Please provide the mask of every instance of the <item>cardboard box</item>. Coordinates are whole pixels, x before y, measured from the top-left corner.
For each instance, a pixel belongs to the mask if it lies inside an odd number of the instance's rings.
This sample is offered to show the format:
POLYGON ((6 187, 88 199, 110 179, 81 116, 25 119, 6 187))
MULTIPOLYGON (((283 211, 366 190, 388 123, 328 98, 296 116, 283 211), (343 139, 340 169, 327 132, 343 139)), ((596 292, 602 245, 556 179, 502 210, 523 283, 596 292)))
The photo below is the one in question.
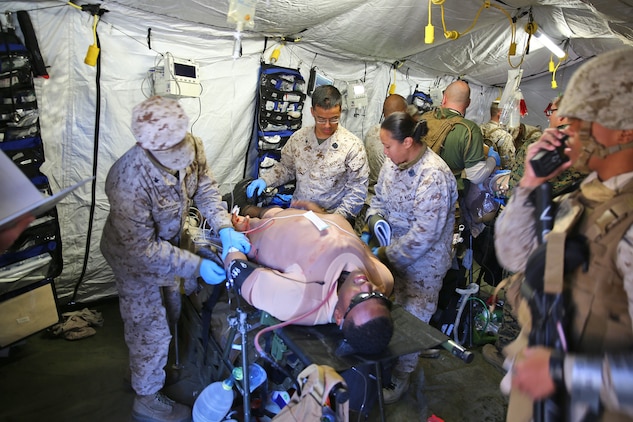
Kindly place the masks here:
POLYGON ((40 281, 0 296, 0 348, 3 348, 60 322, 60 316, 58 311, 54 286, 52 278, 40 281))

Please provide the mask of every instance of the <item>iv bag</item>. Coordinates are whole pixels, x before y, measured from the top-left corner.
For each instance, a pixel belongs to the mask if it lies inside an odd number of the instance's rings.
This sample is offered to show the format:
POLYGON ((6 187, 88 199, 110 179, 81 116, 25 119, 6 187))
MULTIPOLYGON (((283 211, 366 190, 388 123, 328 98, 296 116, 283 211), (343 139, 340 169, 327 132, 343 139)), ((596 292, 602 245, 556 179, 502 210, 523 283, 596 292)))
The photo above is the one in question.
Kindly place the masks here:
POLYGON ((227 17, 227 22, 236 24, 238 28, 253 28, 254 26, 255 9, 256 9, 257 0, 231 0, 229 6, 227 17))
POLYGON ((508 77, 506 85, 502 94, 499 106, 502 110, 499 122, 501 125, 509 128, 514 127, 518 127, 520 118, 519 111, 519 106, 516 94, 519 89, 520 82, 522 77, 523 69, 510 69, 508 72, 508 77))

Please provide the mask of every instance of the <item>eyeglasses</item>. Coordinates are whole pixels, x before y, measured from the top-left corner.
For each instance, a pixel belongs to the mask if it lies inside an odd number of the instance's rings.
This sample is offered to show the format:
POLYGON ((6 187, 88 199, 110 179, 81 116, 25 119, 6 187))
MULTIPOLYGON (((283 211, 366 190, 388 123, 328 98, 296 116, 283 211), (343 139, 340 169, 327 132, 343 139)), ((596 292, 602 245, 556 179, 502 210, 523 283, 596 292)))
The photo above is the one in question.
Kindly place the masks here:
POLYGON ((558 109, 549 108, 544 111, 546 117, 551 117, 551 116, 553 113, 554 112, 558 110, 558 109))
POLYGON ((332 125, 337 124, 339 123, 340 117, 336 117, 330 118, 329 119, 320 117, 315 117, 315 120, 317 124, 319 124, 323 125, 328 123, 328 122, 332 125))
POLYGON ((387 296, 377 291, 373 291, 371 292, 361 292, 357 294, 351 299, 348 307, 342 318, 340 327, 342 328, 344 320, 352 309, 359 304, 364 302, 370 299, 375 298, 382 300, 390 310, 392 306, 392 303, 387 296))

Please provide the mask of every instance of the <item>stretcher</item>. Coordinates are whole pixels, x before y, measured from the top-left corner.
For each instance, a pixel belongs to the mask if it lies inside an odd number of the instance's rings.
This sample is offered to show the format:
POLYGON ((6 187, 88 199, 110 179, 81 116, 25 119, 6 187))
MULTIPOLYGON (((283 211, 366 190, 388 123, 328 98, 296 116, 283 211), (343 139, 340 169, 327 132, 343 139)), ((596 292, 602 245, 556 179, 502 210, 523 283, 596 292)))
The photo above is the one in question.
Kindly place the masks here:
MULTIPOLYGON (((386 419, 382 391, 383 380, 382 375, 383 365, 400 356, 432 348, 443 347, 467 363, 472 362, 473 355, 442 332, 418 319, 396 304, 391 312, 394 323, 394 334, 388 347, 384 352, 377 355, 349 354, 340 354, 340 347, 344 337, 336 324, 313 326, 288 325, 274 330, 274 334, 300 361, 303 368, 311 364, 330 366, 340 373, 354 367, 372 365, 375 369, 379 408, 382 422, 386 419)), ((191 340, 198 343, 196 364, 199 368, 203 385, 225 378, 237 366, 242 366, 245 375, 241 381, 236 382, 236 388, 242 396, 244 420, 250 420, 251 403, 248 367, 258 358, 254 345, 255 334, 267 325, 262 324, 262 312, 243 302, 239 306, 227 307, 222 296, 215 307, 214 322, 205 328, 203 323, 204 313, 200 310, 201 304, 196 305, 197 297, 187 298, 184 302, 182 323, 189 338, 187 342, 191 345, 191 340), (226 324, 217 323, 224 318, 226 324)), ((275 342, 266 340, 268 354, 274 355, 270 349, 275 342)), ((207 292, 208 298, 213 295, 207 292)))
MULTIPOLYGON (((244 371, 243 379, 235 384, 237 390, 242 395, 244 420, 251 420, 251 403, 248 367, 259 357, 255 347, 256 335, 261 331, 271 331, 300 361, 303 367, 313 364, 330 366, 340 373, 353 367, 368 365, 374 365, 376 372, 376 383, 381 420, 385 420, 384 404, 382 394, 382 368, 384 363, 392 361, 400 356, 433 348, 443 347, 467 363, 472 361, 473 355, 440 331, 421 321, 398 305, 393 308, 394 333, 387 349, 378 355, 348 354, 341 353, 340 347, 343 340, 342 332, 334 323, 316 326, 280 325, 277 329, 274 321, 269 324, 262 322, 265 313, 251 306, 233 290, 221 286, 204 286, 203 290, 187 298, 184 302, 182 324, 188 337, 188 342, 194 345, 196 364, 200 372, 203 385, 226 378, 237 365, 244 371)), ((266 345, 263 353, 269 359, 277 357, 273 349, 275 341, 264 337, 266 345)), ((211 258, 208 250, 204 253, 211 258)))
POLYGON ((454 355, 467 363, 472 362, 473 354, 465 349, 439 330, 420 320, 400 306, 394 305, 391 313, 394 323, 394 333, 387 349, 382 353, 375 355, 365 355, 361 354, 341 355, 338 351, 343 338, 342 333, 335 324, 330 324, 310 327, 290 325, 275 331, 292 352, 297 354, 305 366, 312 363, 331 366, 338 372, 342 372, 351 368, 366 365, 374 365, 376 377, 375 381, 378 393, 378 403, 382 422, 385 421, 385 412, 382 394, 382 373, 383 365, 403 355, 440 347, 447 349, 454 355))

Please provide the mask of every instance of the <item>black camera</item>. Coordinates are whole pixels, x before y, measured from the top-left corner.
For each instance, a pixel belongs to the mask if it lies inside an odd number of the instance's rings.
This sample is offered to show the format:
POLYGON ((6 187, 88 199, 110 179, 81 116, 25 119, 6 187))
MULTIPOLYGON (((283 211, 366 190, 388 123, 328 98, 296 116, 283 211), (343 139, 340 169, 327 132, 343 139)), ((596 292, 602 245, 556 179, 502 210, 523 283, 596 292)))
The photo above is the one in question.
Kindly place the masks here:
POLYGON ((537 152, 533 158, 531 158, 530 163, 537 177, 544 177, 550 174, 559 167, 566 162, 569 161, 569 157, 564 152, 568 135, 566 135, 560 139, 561 145, 552 151, 543 149, 537 152))

